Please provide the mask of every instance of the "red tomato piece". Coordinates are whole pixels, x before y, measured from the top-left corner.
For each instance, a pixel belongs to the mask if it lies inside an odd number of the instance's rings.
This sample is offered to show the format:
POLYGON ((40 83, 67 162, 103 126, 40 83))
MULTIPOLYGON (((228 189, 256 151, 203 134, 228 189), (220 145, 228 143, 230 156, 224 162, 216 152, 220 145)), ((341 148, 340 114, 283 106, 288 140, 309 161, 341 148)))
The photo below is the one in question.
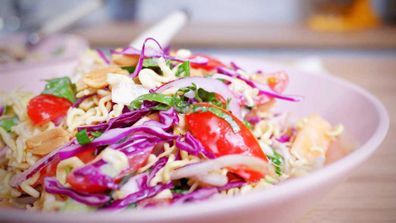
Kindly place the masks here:
POLYGON ((278 93, 282 93, 286 88, 289 82, 289 78, 287 74, 283 72, 279 72, 274 74, 273 74, 267 78, 267 83, 270 88, 274 91, 278 93))
POLYGON ((76 176, 72 171, 67 177, 67 181, 71 186, 71 187, 77 191, 82 192, 93 193, 97 193, 104 192, 108 190, 109 189, 105 186, 100 185, 95 182, 94 182, 88 177, 82 176, 76 177, 76 176))
POLYGON ((198 57, 203 57, 209 60, 207 64, 191 64, 191 67, 195 69, 203 69, 207 71, 211 71, 215 69, 220 66, 224 67, 225 65, 219 60, 208 56, 203 54, 196 54, 190 57, 191 59, 200 56, 198 57))
MULTIPOLYGON (((232 117, 234 121, 238 124, 240 131, 235 133, 229 123, 223 119, 215 115, 211 111, 190 113, 186 115, 186 120, 187 128, 196 139, 200 141, 207 150, 211 152, 217 157, 232 154, 240 154, 258 157, 266 161, 268 160, 261 148, 257 140, 250 130, 238 119, 229 112, 223 109, 207 103, 199 103, 198 106, 209 107, 214 107, 221 110, 224 113, 232 117)), ((261 178, 263 176, 257 176, 258 172, 249 169, 245 167, 239 167, 239 168, 232 170, 247 181, 255 181, 261 178)))
POLYGON ((65 116, 68 110, 72 105, 70 101, 66 99, 51 95, 47 95, 43 94, 44 95, 39 95, 31 99, 27 107, 27 112, 29 117, 34 125, 44 124, 50 121, 53 121, 61 117, 65 116))

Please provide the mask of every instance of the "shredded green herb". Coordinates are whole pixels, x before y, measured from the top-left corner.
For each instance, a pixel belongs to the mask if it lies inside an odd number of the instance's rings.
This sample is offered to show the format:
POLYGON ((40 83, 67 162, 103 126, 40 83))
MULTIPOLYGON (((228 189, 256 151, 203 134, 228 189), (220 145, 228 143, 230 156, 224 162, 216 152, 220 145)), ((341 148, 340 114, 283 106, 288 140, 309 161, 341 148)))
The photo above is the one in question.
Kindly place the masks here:
POLYGON ((129 74, 130 72, 130 74, 134 72, 136 67, 134 66, 125 66, 120 68, 123 68, 121 69, 128 71, 129 74))
POLYGON ((275 167, 275 171, 278 176, 281 176, 282 174, 283 159, 281 155, 275 151, 273 151, 273 155, 267 155, 267 156, 270 160, 273 166, 275 167))
POLYGON ((14 117, 10 117, 8 118, 4 118, 0 119, 0 127, 4 129, 5 131, 10 132, 11 132, 13 126, 17 125, 19 121, 18 118, 14 117))
POLYGON ((92 140, 91 139, 88 135, 86 129, 80 131, 76 134, 76 138, 79 144, 82 145, 86 145, 90 143, 91 143, 92 140))
POLYGON ((89 136, 88 131, 87 133, 86 129, 83 129, 76 134, 76 138, 80 145, 86 145, 92 142, 93 139, 100 137, 103 133, 98 131, 92 132, 91 132, 89 136))
POLYGON ((67 99, 68 100, 73 103, 76 101, 75 92, 75 87, 71 82, 70 78, 68 77, 63 77, 59 78, 56 78, 48 80, 46 80, 47 83, 42 94, 48 94, 67 99))
POLYGON ((190 76, 190 62, 188 61, 183 62, 181 65, 180 64, 177 70, 175 75, 177 76, 175 77, 186 77, 190 76))

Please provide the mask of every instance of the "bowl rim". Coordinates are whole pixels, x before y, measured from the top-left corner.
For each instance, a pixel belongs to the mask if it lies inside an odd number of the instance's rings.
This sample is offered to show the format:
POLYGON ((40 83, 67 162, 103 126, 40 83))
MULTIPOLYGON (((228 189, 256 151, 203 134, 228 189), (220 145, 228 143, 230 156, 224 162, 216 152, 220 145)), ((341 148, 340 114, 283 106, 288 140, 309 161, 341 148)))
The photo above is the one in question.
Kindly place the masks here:
MULTIPOLYGON (((101 222, 116 221, 151 221, 188 219, 204 215, 219 215, 243 209, 245 207, 256 205, 266 205, 276 200, 281 196, 286 197, 292 197, 311 188, 334 178, 340 173, 354 168, 367 159, 379 146, 386 136, 390 124, 388 114, 384 105, 376 97, 366 90, 361 87, 341 78, 325 74, 319 78, 321 78, 350 89, 365 97, 370 104, 374 107, 379 120, 377 127, 371 137, 349 154, 337 161, 303 177, 288 180, 274 187, 268 188, 264 190, 256 191, 235 197, 222 199, 216 199, 184 205, 163 208, 143 209, 118 212, 99 211, 91 213, 73 213, 73 218, 70 218, 70 213, 58 213, 30 212, 9 208, 0 208, 0 219, 4 219, 13 220, 17 219, 30 222, 43 220, 50 221, 60 220, 70 222, 75 222, 76 220, 101 222), (293 191, 288 189, 293 187, 293 191)), ((317 74, 294 69, 288 66, 269 63, 252 58, 244 57, 237 57, 238 60, 247 59, 258 64, 281 67, 294 73, 298 72, 304 75, 310 75, 319 76, 317 74)))

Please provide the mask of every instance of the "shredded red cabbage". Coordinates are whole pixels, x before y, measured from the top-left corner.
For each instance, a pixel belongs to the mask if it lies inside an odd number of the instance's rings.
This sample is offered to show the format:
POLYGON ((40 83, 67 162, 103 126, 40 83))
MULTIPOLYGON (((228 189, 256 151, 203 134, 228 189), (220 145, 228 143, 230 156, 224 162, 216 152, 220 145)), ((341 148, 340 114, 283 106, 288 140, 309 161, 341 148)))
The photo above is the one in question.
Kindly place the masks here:
POLYGON ((231 77, 237 78, 243 81, 250 86, 259 90, 259 94, 266 95, 270 97, 284 100, 288 101, 297 102, 302 100, 302 98, 298 96, 283 95, 267 90, 264 89, 264 86, 258 84, 253 81, 250 80, 241 76, 241 75, 234 71, 226 68, 224 67, 218 67, 217 70, 217 72, 231 77))
POLYGON ((92 194, 77 192, 69 188, 67 188, 61 185, 56 179, 57 178, 48 177, 44 179, 44 187, 46 192, 53 194, 59 194, 67 196, 77 201, 90 206, 101 206, 105 204, 110 201, 110 197, 106 195, 102 194, 92 194))
POLYGON ((160 169, 162 169, 166 164, 168 160, 168 158, 167 157, 163 157, 159 159, 151 168, 150 174, 149 172, 147 179, 147 182, 149 182, 153 179, 160 169))
POLYGON ((80 107, 78 106, 86 99, 93 96, 93 94, 89 94, 91 95, 86 95, 82 97, 77 99, 77 101, 71 106, 74 108, 80 107))
POLYGON ((211 152, 205 149, 203 145, 196 139, 195 139, 191 133, 187 132, 186 133, 184 137, 180 136, 176 139, 176 147, 180 149, 181 150, 183 150, 192 155, 197 156, 201 153, 202 154, 206 156, 206 157, 210 159, 214 159, 215 157, 215 155, 211 152))
POLYGON ((108 59, 103 51, 99 49, 96 49, 96 50, 98 54, 101 58, 106 64, 110 64, 110 60, 108 59))
POLYGON ((0 106, 0 116, 2 116, 5 110, 5 106, 0 106))
POLYGON ((172 126, 176 125, 179 123, 179 119, 176 111, 172 106, 169 110, 165 111, 160 111, 159 113, 159 117, 160 123, 156 121, 152 120, 145 122, 144 125, 153 125, 161 128, 165 130, 169 130, 172 126))
POLYGON ((246 182, 242 181, 233 181, 235 182, 230 182, 223 186, 219 187, 216 188, 220 191, 223 191, 228 190, 234 188, 239 188, 247 184, 246 182))
POLYGON ((218 189, 214 187, 210 187, 212 188, 202 188, 197 190, 190 193, 184 194, 179 194, 174 196, 172 204, 177 205, 203 200, 205 200, 213 196, 213 195, 218 193, 218 189))
POLYGON ((232 61, 231 60, 230 64, 232 68, 236 71, 239 70, 244 70, 234 62, 232 61))
POLYGON ((145 199, 153 197, 162 191, 173 187, 173 183, 165 184, 160 184, 153 187, 145 186, 143 186, 148 184, 146 183, 147 184, 142 184, 142 188, 138 191, 129 195, 125 198, 113 201, 110 205, 107 206, 103 209, 109 210, 113 210, 117 209, 117 210, 125 208, 131 204, 133 204, 145 199))
POLYGON ((120 116, 111 119, 106 123, 101 123, 96 125, 88 126, 82 126, 77 128, 78 131, 86 130, 88 132, 101 131, 99 132, 107 131, 114 128, 119 128, 133 125, 136 122, 149 113, 149 109, 147 108, 143 108, 141 109, 135 110, 121 114, 120 116))
MULTIPOLYGON (((175 57, 171 56, 166 53, 165 52, 158 41, 151 37, 149 37, 145 39, 145 40, 140 51, 134 48, 130 47, 124 49, 120 51, 112 51, 113 54, 134 55, 139 55, 139 59, 135 69, 131 76, 134 78, 138 75, 141 70, 143 66, 144 57, 145 58, 157 58, 162 57, 165 59, 172 60, 180 62, 184 62, 188 60, 175 57), (151 40, 155 42, 157 46, 158 46, 160 50, 159 52, 154 49, 150 48, 146 48, 146 43, 151 40)), ((202 57, 198 57, 193 59, 187 59, 191 62, 189 63, 201 64, 205 64, 208 62, 207 58, 202 57)))

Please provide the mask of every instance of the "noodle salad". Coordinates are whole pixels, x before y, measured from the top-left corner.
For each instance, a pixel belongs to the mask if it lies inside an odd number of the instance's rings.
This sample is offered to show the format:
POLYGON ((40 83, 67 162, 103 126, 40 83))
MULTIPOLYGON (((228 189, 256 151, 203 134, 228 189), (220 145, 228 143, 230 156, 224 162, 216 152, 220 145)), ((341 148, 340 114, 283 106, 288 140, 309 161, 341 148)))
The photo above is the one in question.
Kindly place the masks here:
POLYGON ((188 50, 164 51, 154 38, 147 38, 141 49, 128 48, 112 50, 110 59, 101 51, 88 51, 83 57, 73 76, 46 80, 46 85, 39 96, 21 92, 8 93, 2 96, 0 112, 0 206, 47 211, 76 211, 117 210, 177 205, 204 200, 237 195, 273 186, 290 178, 302 176, 324 166, 329 160, 333 146, 343 131, 342 125, 333 126, 318 115, 310 115, 292 124, 288 119, 288 113, 276 113, 271 110, 277 100, 285 100, 297 104, 301 97, 284 94, 289 80, 286 73, 249 72, 232 62, 228 64, 206 55, 193 54, 188 50), (157 49, 144 46, 150 40, 158 45, 157 49))

